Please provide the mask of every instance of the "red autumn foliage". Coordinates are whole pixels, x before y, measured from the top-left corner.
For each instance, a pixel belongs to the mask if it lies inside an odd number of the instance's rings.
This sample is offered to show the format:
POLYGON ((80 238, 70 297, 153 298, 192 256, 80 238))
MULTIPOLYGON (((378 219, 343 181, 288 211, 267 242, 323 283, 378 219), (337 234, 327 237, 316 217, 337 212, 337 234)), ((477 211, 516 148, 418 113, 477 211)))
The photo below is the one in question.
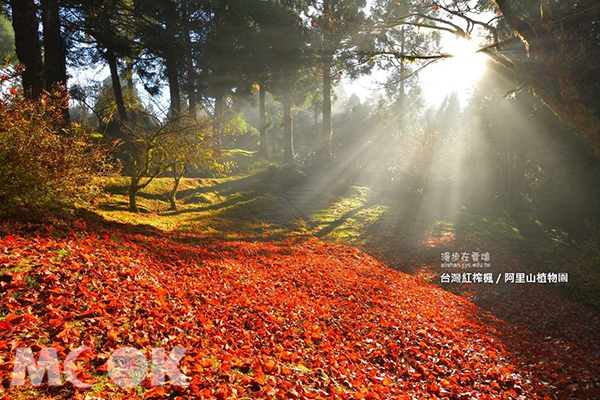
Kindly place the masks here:
MULTIPOLYGON (((123 389, 104 385, 101 398, 174 398, 207 399, 255 398, 322 399, 575 399, 598 398, 600 362, 571 344, 544 338, 495 318, 467 300, 387 267, 357 249, 313 240, 292 240, 276 243, 224 242, 188 235, 170 235, 143 229, 92 226, 80 221, 73 229, 39 229, 32 232, 5 225, 0 230, 14 233, 0 237, 0 308, 4 317, 0 323, 0 369, 5 399, 22 397, 27 388, 9 387, 16 347, 55 347, 63 361, 69 350, 84 345, 94 349, 80 367, 80 379, 93 381, 106 372, 104 365, 111 351, 124 346, 136 347, 146 353, 158 343, 163 347, 188 347, 180 367, 191 379, 187 389, 173 385, 152 387, 148 378, 139 389, 123 389)), ((67 386, 59 390, 42 386, 36 390, 45 398, 63 398, 66 390, 71 397, 85 399, 91 392, 67 386)))
POLYGON ((11 98, 0 94, 0 216, 18 215, 23 219, 24 210, 34 214, 46 214, 49 210, 86 202, 98 195, 101 190, 97 177, 114 170, 110 155, 110 148, 92 137, 90 130, 76 124, 69 125, 64 122, 64 111, 68 104, 69 97, 62 87, 57 87, 51 92, 44 92, 35 100, 18 93, 15 88, 10 88, 11 98))

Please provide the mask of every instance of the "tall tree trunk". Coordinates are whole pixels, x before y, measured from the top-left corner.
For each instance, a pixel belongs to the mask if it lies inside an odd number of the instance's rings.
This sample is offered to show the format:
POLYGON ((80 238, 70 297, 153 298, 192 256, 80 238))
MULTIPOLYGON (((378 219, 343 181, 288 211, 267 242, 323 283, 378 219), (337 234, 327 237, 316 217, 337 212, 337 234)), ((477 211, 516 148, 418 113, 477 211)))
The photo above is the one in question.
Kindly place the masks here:
POLYGON ((514 207, 519 205, 519 198, 524 184, 527 158, 527 153, 524 146, 520 146, 511 140, 509 140, 508 146, 505 157, 505 169, 502 175, 505 177, 504 190, 505 195, 504 199, 509 207, 514 207))
POLYGON ((15 48, 17 57, 25 66, 22 76, 23 87, 26 94, 30 95, 34 98, 38 98, 41 93, 41 89, 45 87, 44 72, 40 42, 38 32, 39 22, 37 16, 37 6, 33 0, 11 0, 10 4, 12 12, 12 24, 15 35, 15 48))
POLYGON ((318 136, 318 132, 319 134, 318 127, 319 105, 317 101, 314 101, 313 110, 313 129, 314 129, 313 133, 315 140, 318 136))
POLYGON ((178 78, 177 64, 174 55, 169 52, 165 58, 166 72, 169 84, 170 102, 170 113, 172 117, 177 117, 181 112, 181 101, 178 78))
POLYGON ((126 79, 127 91, 132 93, 135 89, 135 87, 133 79, 133 59, 129 57, 127 57, 125 61, 126 63, 126 79))
POLYGON ((331 113, 331 69, 333 61, 333 57, 331 53, 327 52, 323 56, 322 73, 323 71, 323 121, 322 132, 321 155, 321 160, 324 162, 330 158, 331 152, 331 138, 332 134, 331 113))
POLYGON ((184 41, 186 57, 187 75, 187 86, 188 98, 189 114, 195 117, 196 113, 197 105, 195 89, 196 81, 196 71, 194 67, 192 46, 190 20, 188 2, 190 0, 185 0, 182 2, 183 8, 184 41))
POLYGON ((266 133, 266 89, 264 85, 260 83, 259 88, 259 130, 260 134, 259 145, 259 155, 264 157, 268 157, 268 153, 266 133))
MULTIPOLYGON (((400 63, 400 78, 401 76, 400 85, 400 91, 398 101, 399 114, 400 125, 403 132, 405 129, 404 123, 405 123, 405 77, 406 71, 405 60, 401 58, 400 63)), ((406 41, 405 38, 405 28, 403 25, 401 28, 401 54, 404 54, 406 41)))
POLYGON ((122 88, 119 75, 117 63, 117 59, 113 50, 110 46, 106 50, 105 56, 109 65, 109 67, 115 100, 119 117, 121 123, 128 123, 128 117, 125 105, 122 88))
POLYGON ((180 17, 177 12, 176 6, 172 1, 168 1, 168 6, 165 13, 166 25, 166 41, 168 48, 166 48, 164 54, 167 79, 169 84, 170 104, 170 114, 173 118, 179 116, 181 112, 181 97, 178 76, 179 78, 178 61, 177 63, 179 47, 177 41, 178 31, 177 26, 180 22, 179 19, 180 17))
POLYGON ((292 100, 290 94, 286 93, 283 98, 283 114, 284 136, 284 159, 286 163, 293 163, 293 140, 292 117, 291 109, 292 107, 292 100))
POLYGON ((46 88, 51 89, 56 84, 61 84, 66 85, 67 78, 66 67, 66 52, 64 42, 61 33, 61 25, 59 13, 59 5, 57 0, 41 0, 43 31, 44 57, 44 63, 46 78, 46 88))
POLYGON ((221 118, 225 110, 225 98, 222 94, 218 93, 215 97, 214 116, 213 114, 214 119, 214 123, 212 129, 218 145, 220 146, 223 142, 222 127, 221 118))
MULTIPOLYGON (((61 26, 58 0, 41 0, 43 31, 44 57, 44 63, 46 82, 46 88, 50 90, 57 85, 63 85, 66 91, 67 86, 66 55, 65 43, 61 34, 61 26)), ((63 110, 63 121, 67 124, 70 120, 68 102, 63 110)))
POLYGON ((215 98, 215 107, 214 112, 215 110, 214 117, 218 117, 222 115, 225 109, 225 98, 222 94, 218 94, 215 98))
MULTIPOLYGON (((313 123, 312 142, 316 144, 319 137, 319 133, 318 119, 321 106, 318 101, 315 100, 313 106, 313 123)), ((315 146, 314 149, 317 149, 316 151, 311 152, 310 159, 313 163, 317 158, 318 146, 315 146)))

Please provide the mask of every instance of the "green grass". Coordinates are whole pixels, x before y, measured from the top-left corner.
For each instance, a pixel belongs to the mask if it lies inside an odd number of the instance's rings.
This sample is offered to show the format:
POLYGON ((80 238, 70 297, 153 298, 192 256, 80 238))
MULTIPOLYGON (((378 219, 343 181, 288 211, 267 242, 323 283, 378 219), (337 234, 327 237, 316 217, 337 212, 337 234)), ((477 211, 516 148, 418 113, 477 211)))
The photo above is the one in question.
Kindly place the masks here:
POLYGON ((234 171, 243 174, 251 174, 262 170, 272 164, 272 161, 257 156, 256 152, 239 149, 232 149, 224 152, 223 157, 224 161, 232 162, 235 164, 234 171))
POLYGON ((520 254, 534 255, 534 259, 542 259, 550 241, 540 222, 525 215, 510 215, 493 209, 485 215, 470 212, 463 207, 453 211, 434 209, 431 203, 417 197, 387 196, 369 187, 352 185, 339 177, 323 178, 323 171, 312 171, 293 166, 284 166, 256 156, 252 151, 234 150, 226 153, 224 159, 235 162, 236 166, 229 176, 212 178, 189 178, 182 180, 178 194, 178 211, 171 211, 165 194, 170 190, 172 183, 169 178, 158 178, 139 194, 138 204, 142 212, 138 214, 129 213, 127 206, 127 178, 123 177, 107 180, 106 187, 108 194, 98 202, 96 211, 106 219, 133 224, 147 224, 166 231, 181 231, 230 240, 278 240, 292 236, 315 236, 326 240, 361 246, 376 253, 390 253, 399 259, 398 264, 439 264, 440 251, 487 251, 496 256, 509 257, 520 254))
POLYGON ((134 214, 127 210, 127 177, 122 177, 106 180, 107 195, 98 202, 97 212, 107 219, 134 224, 146 224, 168 231, 177 230, 233 239, 241 238, 259 240, 290 235, 315 235, 324 239, 362 245, 395 238, 410 246, 419 247, 427 241, 446 240, 452 236, 454 243, 470 236, 487 243, 497 243, 501 246, 518 247, 525 242, 542 240, 543 232, 537 221, 520 220, 518 224, 506 216, 483 216, 462 211, 455 214, 452 219, 402 206, 366 187, 350 185, 334 179, 322 185, 312 183, 305 172, 294 167, 283 167, 258 157, 252 152, 237 150, 228 154, 240 167, 231 176, 216 178, 188 178, 182 180, 178 196, 178 211, 170 211, 166 195, 172 186, 171 178, 157 178, 139 194, 138 201, 142 213, 134 214))

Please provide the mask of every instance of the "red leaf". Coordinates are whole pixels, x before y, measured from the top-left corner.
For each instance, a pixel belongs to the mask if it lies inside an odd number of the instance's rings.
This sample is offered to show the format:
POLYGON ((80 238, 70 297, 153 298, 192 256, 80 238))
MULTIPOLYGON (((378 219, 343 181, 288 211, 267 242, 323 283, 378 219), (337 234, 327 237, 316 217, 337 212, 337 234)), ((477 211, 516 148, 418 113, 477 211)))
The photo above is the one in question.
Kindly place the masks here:
POLYGON ((12 328, 12 325, 9 323, 4 321, 0 321, 0 331, 9 330, 13 329, 12 328))
POLYGON ((165 396, 165 391, 164 387, 162 387, 158 386, 160 387, 155 387, 146 392, 144 396, 144 399, 149 399, 155 397, 160 397, 165 396))

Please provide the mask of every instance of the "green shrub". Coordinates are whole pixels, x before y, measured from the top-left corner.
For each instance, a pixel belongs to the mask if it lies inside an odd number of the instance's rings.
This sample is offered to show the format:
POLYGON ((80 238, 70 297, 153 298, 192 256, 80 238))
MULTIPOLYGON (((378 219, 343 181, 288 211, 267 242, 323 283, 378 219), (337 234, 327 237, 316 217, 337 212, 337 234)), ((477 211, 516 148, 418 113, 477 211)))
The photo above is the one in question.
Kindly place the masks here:
POLYGON ((59 88, 52 93, 43 93, 40 98, 35 100, 20 94, 14 89, 0 97, 0 214, 13 214, 24 210, 38 212, 53 208, 74 205, 88 200, 100 190, 98 175, 110 170, 109 153, 108 148, 93 137, 92 132, 76 124, 64 124, 63 112, 68 102, 68 95, 59 88))

